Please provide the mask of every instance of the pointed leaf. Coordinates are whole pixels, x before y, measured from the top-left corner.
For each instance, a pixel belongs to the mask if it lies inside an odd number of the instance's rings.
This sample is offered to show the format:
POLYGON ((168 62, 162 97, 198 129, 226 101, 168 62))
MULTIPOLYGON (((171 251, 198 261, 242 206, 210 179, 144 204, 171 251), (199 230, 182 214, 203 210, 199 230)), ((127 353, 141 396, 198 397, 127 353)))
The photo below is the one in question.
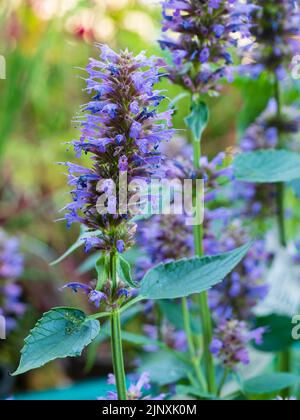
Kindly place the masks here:
POLYGON ((213 286, 219 283, 234 269, 245 256, 252 246, 252 242, 232 251, 216 256, 199 258, 185 259, 165 264, 161 264, 149 271, 142 280, 141 285, 140 293, 143 298, 150 299, 171 299, 185 297, 196 293, 200 293, 207 290, 213 286))
POLYGON ((96 290, 101 291, 103 287, 103 286, 107 281, 109 279, 110 273, 110 257, 104 253, 102 253, 102 254, 95 264, 95 266, 97 273, 97 285, 96 290))
POLYGON ((197 100, 199 101, 193 101, 192 106, 191 113, 185 120, 186 124, 192 132, 195 140, 199 142, 201 141, 201 138, 203 133, 207 126, 209 119, 209 113, 207 105, 202 101, 197 100))
POLYGON ((129 286, 133 288, 137 288, 138 286, 134 281, 132 277, 131 268, 130 264, 120 255, 118 256, 117 267, 117 271, 120 278, 129 286))
POLYGON ((259 151, 241 154, 236 157, 234 161, 234 172, 237 179, 241 181, 253 183, 271 183, 288 182, 300 178, 300 154, 294 152, 283 150, 262 150, 264 151, 259 151))
POLYGON ((29 335, 25 340, 25 345, 22 350, 20 364, 17 370, 13 375, 15 376, 40 367, 53 360, 60 358, 80 356, 84 348, 92 342, 100 332, 100 325, 98 321, 87 319, 85 313, 77 309, 71 308, 55 308, 43 315, 42 319, 38 321, 36 325, 29 335))

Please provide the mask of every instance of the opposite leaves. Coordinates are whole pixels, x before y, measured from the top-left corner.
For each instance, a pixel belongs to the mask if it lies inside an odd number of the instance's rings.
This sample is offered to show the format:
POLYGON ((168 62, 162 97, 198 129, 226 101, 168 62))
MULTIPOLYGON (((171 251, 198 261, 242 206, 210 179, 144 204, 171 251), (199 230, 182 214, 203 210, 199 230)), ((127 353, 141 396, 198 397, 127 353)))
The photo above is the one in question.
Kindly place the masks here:
POLYGON ((60 358, 80 356, 84 348, 92 342, 96 338, 100 331, 100 325, 98 321, 94 320, 90 320, 86 317, 85 313, 79 310, 71 308, 56 308, 44 314, 41 320, 37 322, 36 326, 25 340, 25 345, 22 350, 20 364, 17 370, 13 375, 15 376, 40 367, 53 360, 60 358))

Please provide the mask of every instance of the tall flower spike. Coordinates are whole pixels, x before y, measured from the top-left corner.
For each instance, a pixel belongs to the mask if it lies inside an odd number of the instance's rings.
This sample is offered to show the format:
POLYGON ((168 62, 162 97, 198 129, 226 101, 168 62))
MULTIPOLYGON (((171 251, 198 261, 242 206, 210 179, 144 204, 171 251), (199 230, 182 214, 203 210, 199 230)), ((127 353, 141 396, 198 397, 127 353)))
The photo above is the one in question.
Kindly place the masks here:
POLYGON ((127 173, 129 183, 133 180, 142 178, 148 181, 153 173, 161 163, 162 157, 158 149, 161 142, 169 139, 172 135, 170 111, 159 113, 156 109, 164 98, 160 90, 154 90, 154 84, 160 80, 161 61, 155 57, 147 58, 143 52, 135 57, 126 50, 118 54, 106 46, 100 46, 100 61, 91 59, 87 69, 89 76, 86 80, 88 93, 92 96, 90 102, 83 106, 83 117, 78 117, 77 121, 81 127, 81 139, 72 142, 78 159, 83 153, 90 156, 92 164, 89 168, 71 163, 66 164, 69 170, 69 183, 72 187, 73 202, 66 207, 66 218, 69 225, 76 222, 86 225, 88 229, 95 232, 95 238, 88 239, 86 249, 94 248, 108 251, 115 249, 123 252, 132 245, 136 225, 131 223, 128 214, 119 214, 119 189, 120 173, 127 173), (98 211, 97 202, 106 193, 105 205, 108 209, 108 213, 104 214, 98 211), (100 230, 101 234, 96 233, 100 230))
POLYGON ((248 12, 253 8, 237 0, 164 0, 163 5, 163 31, 168 32, 168 36, 159 41, 162 48, 171 52, 174 66, 170 71, 170 77, 172 81, 183 86, 194 93, 216 93, 220 79, 227 75, 227 68, 233 63, 230 49, 233 45, 237 45, 237 32, 241 36, 249 36, 248 12))
POLYGON ((300 15, 299 10, 300 4, 299 0, 257 0, 253 2, 257 7, 252 10, 251 17, 251 34, 254 38, 254 42, 251 46, 247 46, 245 52, 245 57, 249 63, 244 65, 243 69, 249 72, 253 76, 258 76, 261 72, 266 70, 276 74, 279 79, 285 78, 287 68, 291 66, 293 57, 300 52, 299 38, 300 34, 300 15))
POLYGON ((21 302, 22 289, 15 281, 22 275, 24 262, 19 249, 19 243, 17 239, 8 237, 4 231, 0 229, 0 315, 5 316, 6 322, 6 327, 8 332, 14 329, 16 325, 16 318, 22 316, 26 310, 26 306, 21 302))

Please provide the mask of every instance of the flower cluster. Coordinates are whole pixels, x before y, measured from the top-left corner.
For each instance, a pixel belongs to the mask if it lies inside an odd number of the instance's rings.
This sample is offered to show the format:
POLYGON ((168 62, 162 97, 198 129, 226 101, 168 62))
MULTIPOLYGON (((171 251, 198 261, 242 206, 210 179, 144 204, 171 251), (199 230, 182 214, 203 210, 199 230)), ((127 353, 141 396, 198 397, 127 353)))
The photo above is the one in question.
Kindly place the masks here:
MULTIPOLYGON (((264 280, 269 261, 271 257, 266 250, 265 242, 262 240, 257 240, 252 247, 248 254, 232 273, 227 276, 224 281, 210 290, 209 295, 210 306, 216 319, 232 318, 233 317, 240 320, 248 320, 253 317, 253 310, 257 303, 264 299, 268 292, 268 287, 264 280)), ((238 221, 225 227, 218 241, 214 238, 205 240, 206 252, 210 254, 226 252, 237 248, 250 240, 249 233, 238 221)))
POLYGON ((19 243, 17 239, 8 237, 4 231, 0 229, 0 290, 1 294, 0 305, 0 315, 5 316, 6 326, 8 332, 16 327, 16 317, 22 316, 26 310, 26 306, 21 302, 22 288, 15 282, 22 274, 24 261, 19 249, 19 243))
POLYGON ((163 5, 163 31, 170 34, 160 41, 161 47, 171 52, 174 66, 170 71, 170 77, 172 81, 183 86, 194 93, 214 93, 218 87, 219 80, 226 75, 226 70, 233 62, 229 49, 237 44, 236 32, 245 37, 249 35, 249 21, 248 14, 252 7, 237 0, 224 1, 220 0, 164 0, 163 5))
POLYGON ((257 7, 252 10, 251 17, 251 34, 254 38, 254 42, 251 47, 247 47, 246 53, 248 57, 249 64, 246 64, 242 67, 253 76, 257 76, 262 72, 266 70, 275 73, 280 80, 286 76, 286 68, 291 65, 293 57, 300 52, 300 48, 298 38, 300 34, 300 25, 299 0, 276 0, 276 2, 269 0, 257 0, 253 2, 257 7))
MULTIPOLYGON (((163 393, 156 397, 149 396, 144 396, 145 392, 149 391, 151 389, 149 373, 145 372, 140 377, 137 381, 131 383, 128 389, 127 394, 127 400, 164 400, 166 396, 163 393)), ((118 400, 117 393, 113 391, 109 391, 105 397, 99 397, 98 400, 118 400)), ((115 385, 115 378, 113 374, 108 375, 108 385, 115 385)))
POLYGON ((233 320, 222 321, 215 331, 213 340, 210 347, 211 351, 219 360, 225 369, 235 371, 240 364, 248 365, 250 362, 248 347, 250 343, 254 340, 257 345, 261 345, 263 335, 265 332, 264 328, 257 329, 250 332, 247 328, 247 324, 246 323, 233 320))
MULTIPOLYGON (((280 118, 278 115, 276 102, 272 99, 265 110, 246 131, 241 141, 240 146, 243 152, 249 152, 259 150, 277 148, 281 142, 287 148, 291 150, 299 151, 298 140, 298 133, 300 129, 300 112, 295 106, 283 107, 280 118)), ((258 217, 263 218, 273 216, 276 211, 276 186, 269 184, 247 184, 235 181, 231 193, 231 200, 237 203, 241 202, 241 215, 249 218, 258 217)))
POLYGON ((87 239, 87 249, 94 248, 109 251, 113 249, 123 252, 132 245, 135 229, 135 225, 131 224, 128 212, 121 212, 119 199, 120 185, 120 174, 126 174, 128 182, 138 179, 148 180, 163 160, 158 148, 162 141, 170 139, 173 133, 171 126, 171 111, 160 113, 156 110, 164 97, 161 92, 153 88, 154 84, 159 81, 161 64, 157 57, 148 58, 142 53, 135 57, 127 51, 117 54, 106 46, 101 46, 100 60, 91 59, 87 69, 89 76, 86 80, 87 84, 87 91, 91 96, 90 102, 83 107, 83 117, 77 117, 81 128, 81 139, 71 142, 79 159, 83 153, 91 156, 92 167, 86 167, 71 163, 66 164, 69 170, 69 183, 73 188, 72 192, 73 202, 66 206, 66 219, 69 225, 75 222, 79 222, 95 233, 95 237, 87 239))

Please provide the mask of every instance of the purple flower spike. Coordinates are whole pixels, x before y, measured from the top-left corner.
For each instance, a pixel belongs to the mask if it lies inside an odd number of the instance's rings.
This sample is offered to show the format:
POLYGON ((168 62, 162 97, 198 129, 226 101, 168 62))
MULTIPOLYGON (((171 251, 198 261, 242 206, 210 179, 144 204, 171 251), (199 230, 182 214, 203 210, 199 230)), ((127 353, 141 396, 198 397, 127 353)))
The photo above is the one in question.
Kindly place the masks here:
MULTIPOLYGON (((161 71, 162 61, 154 57, 147 58, 143 52, 137 56, 125 51, 118 54, 106 46, 100 46, 100 60, 91 59, 87 67, 86 91, 90 96, 90 102, 82 108, 83 114, 75 120, 81 127, 81 138, 72 142, 77 158, 84 154, 90 156, 91 164, 87 167, 71 163, 66 163, 69 173, 69 183, 73 200, 65 209, 65 217, 69 227, 73 222, 85 225, 90 232, 95 232, 95 237, 86 240, 86 251, 97 249, 108 252, 115 250, 116 244, 120 253, 130 248, 134 244, 135 226, 129 214, 120 214, 119 199, 116 189, 120 184, 120 178, 126 171, 128 183, 137 179, 148 181, 163 161, 159 148, 161 143, 170 139, 174 132, 171 128, 171 112, 161 112, 157 109, 164 97, 159 90, 155 90, 155 85, 163 75, 161 71), (101 237, 97 233, 100 229, 101 237)), ((129 201, 134 192, 130 192, 128 197, 129 201)))
POLYGON ((219 80, 225 76, 229 77, 230 73, 226 74, 232 64, 231 51, 233 46, 237 46, 235 34, 238 33, 243 37, 249 36, 249 15, 253 8, 239 0, 226 1, 222 0, 207 0, 203 1, 187 0, 163 0, 163 31, 165 35, 160 41, 161 48, 170 51, 174 65, 167 69, 173 82, 181 85, 194 93, 206 93, 215 94, 219 89, 219 80))

